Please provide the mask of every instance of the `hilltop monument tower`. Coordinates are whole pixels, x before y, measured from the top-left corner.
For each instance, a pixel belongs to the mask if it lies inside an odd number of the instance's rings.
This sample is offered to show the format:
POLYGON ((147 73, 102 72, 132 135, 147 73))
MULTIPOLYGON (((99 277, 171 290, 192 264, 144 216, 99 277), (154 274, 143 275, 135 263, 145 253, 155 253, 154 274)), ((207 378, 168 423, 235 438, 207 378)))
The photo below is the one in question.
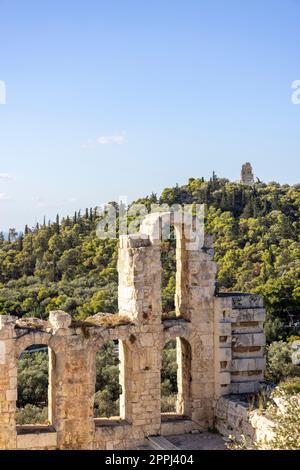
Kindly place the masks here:
POLYGON ((241 183, 250 186, 254 184, 254 179, 253 170, 251 164, 248 162, 247 162, 242 166, 241 175, 241 183))

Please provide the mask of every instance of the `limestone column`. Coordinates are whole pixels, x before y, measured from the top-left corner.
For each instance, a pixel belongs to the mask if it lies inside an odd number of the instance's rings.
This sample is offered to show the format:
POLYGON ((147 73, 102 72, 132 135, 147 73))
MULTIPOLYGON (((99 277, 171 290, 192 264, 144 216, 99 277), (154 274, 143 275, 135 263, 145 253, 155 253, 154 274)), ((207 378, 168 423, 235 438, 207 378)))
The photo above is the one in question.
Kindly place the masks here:
POLYGON ((212 259, 213 252, 208 242, 211 241, 206 240, 207 246, 201 247, 197 250, 187 250, 188 268, 187 278, 188 280, 188 290, 186 295, 188 296, 189 311, 190 319, 194 333, 192 340, 191 379, 191 383, 192 419, 198 422, 205 427, 212 425, 214 413, 215 378, 214 347, 214 300, 215 286, 216 266, 212 259))
POLYGON ((191 368, 192 352, 190 344, 186 340, 182 338, 176 338, 176 348, 178 369, 177 374, 178 395, 177 396, 176 410, 177 414, 189 417, 192 413, 191 390, 191 368))
POLYGON ((118 265, 119 283, 118 292, 119 314, 128 316, 134 322, 138 324, 159 324, 161 320, 162 307, 161 306, 161 272, 160 249, 159 245, 153 245, 148 236, 136 235, 130 235, 120 237, 119 248, 118 265))
POLYGON ((17 389, 17 370, 14 346, 14 333, 15 319, 10 316, 1 316, 0 317, 0 449, 16 449, 16 411, 17 389))
POLYGON ((91 449, 93 444, 94 427, 93 410, 93 406, 95 367, 94 350, 88 345, 88 339, 83 335, 74 334, 70 327, 71 321, 71 317, 64 312, 60 311, 50 312, 49 320, 53 327, 55 338, 52 345, 55 349, 55 361, 52 357, 51 365, 55 369, 51 371, 52 382, 55 392, 52 396, 55 401, 53 409, 55 410, 55 416, 53 416, 53 424, 56 429, 58 437, 58 447, 61 449, 91 449))
POLYGON ((220 396, 231 393, 231 375, 232 353, 232 329, 231 325, 232 305, 232 298, 228 296, 215 297, 215 331, 214 335, 215 341, 214 340, 215 352, 215 397, 216 401, 220 396))
POLYGON ((118 266, 119 278, 119 314, 128 316, 137 327, 137 333, 132 335, 123 345, 120 356, 121 364, 121 382, 123 393, 121 400, 121 417, 132 423, 133 431, 133 439, 138 440, 148 435, 158 434, 160 427, 160 413, 161 409, 160 396, 160 333, 162 328, 161 323, 161 269, 159 245, 153 245, 147 236, 139 235, 122 236, 120 241, 118 266))

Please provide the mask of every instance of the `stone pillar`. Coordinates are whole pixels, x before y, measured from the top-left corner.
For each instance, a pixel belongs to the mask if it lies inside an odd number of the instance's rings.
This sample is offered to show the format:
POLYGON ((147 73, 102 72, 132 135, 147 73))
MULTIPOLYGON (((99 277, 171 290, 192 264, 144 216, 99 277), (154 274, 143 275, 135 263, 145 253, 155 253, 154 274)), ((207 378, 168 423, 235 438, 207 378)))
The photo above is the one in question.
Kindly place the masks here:
POLYGON ((148 327, 147 332, 141 333, 138 337, 130 339, 124 346, 125 376, 121 378, 124 389, 124 409, 121 405, 122 418, 124 418, 132 425, 133 435, 133 439, 137 441, 142 439, 146 436, 159 434, 160 430, 161 412, 160 387, 160 350, 157 343, 157 331, 148 327))
POLYGON ((51 347, 48 347, 49 368, 48 371, 49 376, 48 377, 48 412, 49 422, 53 425, 56 421, 56 377, 55 379, 56 371, 56 356, 54 352, 51 347))
POLYGON ((14 327, 15 319, 10 316, 1 316, 0 317, 0 449, 16 449, 16 411, 17 389, 17 370, 14 346, 14 327))
POLYGON ((263 324, 265 317, 265 311, 263 307, 263 301, 260 296, 253 294, 238 293, 232 294, 228 293, 224 293, 215 298, 215 366, 216 388, 216 398, 228 394, 257 393, 259 386, 259 382, 263 380, 265 365, 264 351, 265 341, 265 337, 263 329, 263 324))
POLYGON ((232 337, 231 324, 232 302, 232 297, 225 296, 223 297, 215 297, 215 330, 214 334, 215 342, 215 397, 217 400, 220 396, 231 393, 231 375, 232 353, 232 337))
POLYGON ((57 312, 50 312, 49 319, 54 329, 55 337, 55 361, 51 365, 56 367, 52 374, 52 382, 55 392, 55 413, 53 425, 55 426, 58 438, 58 447, 61 449, 91 449, 93 444, 94 425, 93 414, 94 381, 95 375, 95 356, 93 348, 89 347, 88 339, 81 334, 77 335, 70 329, 71 317, 67 314, 58 310, 57 312))
POLYGON ((263 300, 259 295, 251 294, 241 294, 232 297, 231 328, 232 326, 232 352, 231 375, 231 393, 257 393, 259 386, 259 382, 263 381, 265 366, 264 350, 265 342, 265 336, 263 328, 263 324, 265 319, 265 311, 263 307, 263 300))
POLYGON ((190 344, 186 340, 182 338, 176 338, 177 347, 176 348, 178 369, 177 372, 177 378, 178 392, 177 397, 176 410, 177 414, 189 417, 191 416, 192 409, 191 394, 191 367, 192 353, 190 344))
POLYGON ((187 242, 183 234, 183 229, 180 230, 175 228, 176 232, 176 283, 175 302, 176 316, 179 317, 179 316, 189 321, 191 320, 191 311, 189 299, 189 261, 187 247, 187 242))
POLYGON ((148 237, 140 235, 130 235, 120 237, 118 265, 119 279, 118 295, 119 303, 119 314, 128 316, 133 321, 139 324, 157 324, 161 322, 161 273, 160 250, 159 245, 152 245, 148 237))
POLYGON ((213 252, 210 246, 211 240, 207 239, 204 247, 197 250, 187 250, 188 268, 188 296, 190 319, 194 333, 192 340, 192 353, 191 370, 192 380, 191 384, 192 402, 192 419, 206 427, 212 425, 214 413, 213 409, 214 405, 215 382, 214 369, 214 299, 215 287, 216 265, 212 260, 213 252))
POLYGON ((161 323, 161 273, 160 250, 159 245, 152 243, 147 235, 129 235, 120 238, 118 269, 119 275, 119 314, 128 316, 140 328, 136 335, 132 334, 128 340, 122 344, 120 351, 120 379, 123 392, 120 400, 121 418, 126 419, 132 426, 134 440, 138 441, 149 435, 158 434, 160 429, 160 412, 161 408, 160 397, 160 343, 159 339, 162 328, 161 323))
POLYGON ((119 380, 121 387, 122 391, 119 398, 120 406, 120 418, 125 420, 126 418, 126 413, 130 414, 129 413, 127 409, 126 401, 126 397, 128 385, 127 380, 128 375, 127 370, 127 361, 126 346, 123 341, 119 340, 118 342, 119 346, 119 380), (125 392, 126 389, 126 394, 125 392))

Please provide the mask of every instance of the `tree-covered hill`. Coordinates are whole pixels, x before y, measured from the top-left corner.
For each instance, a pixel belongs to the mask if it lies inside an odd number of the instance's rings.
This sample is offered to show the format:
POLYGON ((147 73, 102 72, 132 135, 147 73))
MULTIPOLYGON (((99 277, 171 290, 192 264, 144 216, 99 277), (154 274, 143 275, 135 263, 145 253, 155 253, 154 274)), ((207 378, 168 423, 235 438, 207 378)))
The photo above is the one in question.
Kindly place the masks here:
MULTIPOLYGON (((300 312, 300 246, 299 242, 300 186, 280 185, 276 183, 265 184, 260 182, 251 187, 213 176, 209 181, 191 178, 187 185, 164 189, 160 197, 153 195, 136 201, 148 205, 152 203, 177 204, 206 203, 206 231, 215 236, 215 259, 219 265, 218 279, 219 289, 258 292, 264 296, 269 315, 269 336, 275 336, 280 328, 280 321, 291 322, 300 312)), ((11 228, 8 240, 0 235, 0 313, 45 317, 52 309, 63 309, 79 319, 100 311, 113 312, 117 311, 117 240, 101 240, 96 235, 96 226, 99 220, 96 209, 87 209, 83 215, 79 213, 61 220, 57 217, 55 222, 41 224, 32 229, 25 227, 24 233, 19 235, 11 228)), ((163 242, 162 249, 163 271, 163 302, 165 311, 172 311, 175 285, 174 242, 163 242)))

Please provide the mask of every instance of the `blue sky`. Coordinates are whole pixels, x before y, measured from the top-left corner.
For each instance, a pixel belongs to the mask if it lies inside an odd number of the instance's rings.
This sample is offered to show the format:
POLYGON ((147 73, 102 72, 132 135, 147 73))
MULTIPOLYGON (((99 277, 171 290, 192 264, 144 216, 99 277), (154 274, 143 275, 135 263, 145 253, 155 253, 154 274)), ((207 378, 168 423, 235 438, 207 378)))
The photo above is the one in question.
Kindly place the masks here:
POLYGON ((0 105, 0 229, 7 230, 11 225, 21 229, 25 223, 32 224, 46 216, 52 219, 56 213, 71 214, 80 207, 92 206, 127 195, 130 200, 185 181, 190 177, 209 177, 213 172, 237 181, 242 163, 251 160, 256 174, 262 180, 293 184, 299 182, 300 120, 300 107, 291 103, 291 83, 300 78, 300 0, 294 0, 109 0, 0 0, 0 79, 6 83, 6 105, 0 105))

